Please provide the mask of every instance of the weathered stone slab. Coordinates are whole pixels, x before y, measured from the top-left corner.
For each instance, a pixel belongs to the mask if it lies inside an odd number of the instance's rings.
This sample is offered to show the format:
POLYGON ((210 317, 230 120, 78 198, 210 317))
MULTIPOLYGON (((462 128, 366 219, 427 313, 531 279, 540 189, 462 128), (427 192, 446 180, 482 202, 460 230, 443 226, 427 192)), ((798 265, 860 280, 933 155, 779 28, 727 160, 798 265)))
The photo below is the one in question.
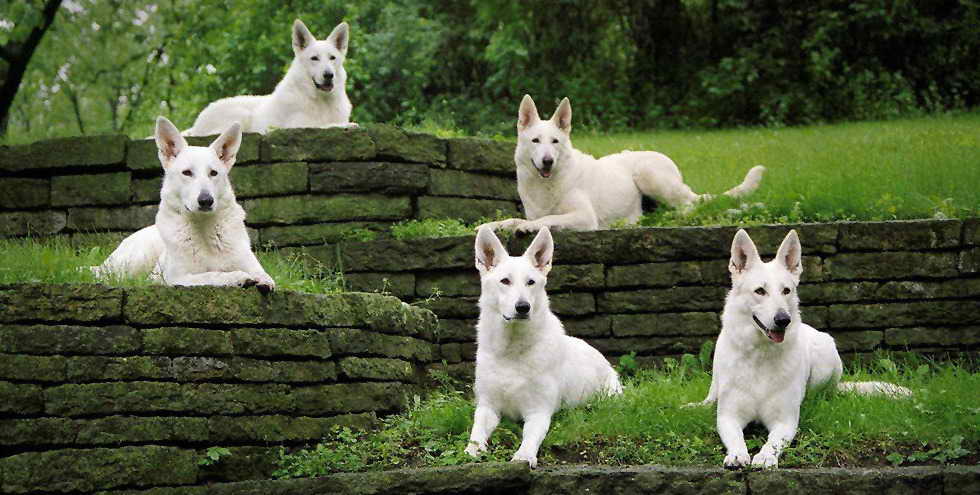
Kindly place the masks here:
POLYGON ((943 493, 943 473, 941 467, 924 467, 855 469, 836 469, 832 468, 792 470, 783 469, 749 472, 747 482, 753 493, 773 493, 791 489, 794 493, 805 494, 845 493, 859 495, 875 495, 884 493, 909 494, 943 493))
POLYGON ((408 394, 414 390, 413 386, 399 383, 381 382, 371 382, 369 383, 350 383, 305 387, 296 389, 293 394, 297 413, 311 415, 323 415, 341 413, 372 411, 395 411, 403 408, 408 394))
POLYGON ((231 332, 196 328, 167 327, 146 329, 142 333, 142 353, 156 355, 158 354, 183 356, 190 355, 198 355, 219 356, 230 355, 235 352, 231 332))
POLYGON ((443 318, 439 317, 439 329, 437 334, 439 342, 472 341, 476 339, 476 328, 475 330, 476 320, 470 319, 466 320, 443 318))
POLYGON ((11 236, 40 235, 59 233, 67 226, 67 217, 64 211, 17 211, 19 212, 0 213, 0 237, 11 236))
MULTIPOLYGON (((150 169, 163 170, 158 157, 158 150, 154 139, 150 139, 134 140, 129 142, 126 158, 126 166, 132 170, 146 170, 150 169)), ((236 165, 259 160, 259 149, 262 136, 256 133, 244 133, 243 139, 236 156, 236 165)), ((219 135, 204 136, 184 137, 190 146, 209 146, 219 135)))
POLYGON ((423 164, 415 164, 380 162, 332 162, 310 164, 310 187, 312 192, 323 193, 375 192, 389 195, 394 194, 414 194, 425 190, 429 180, 429 167, 423 164))
POLYGON ((141 446, 86 450, 70 449, 24 453, 0 459, 0 470, 3 474, 2 489, 3 493, 54 492, 90 492, 94 490, 128 486, 146 486, 196 483, 198 469, 197 462, 199 457, 195 451, 163 446, 141 446))
POLYGON ((124 162, 128 138, 121 135, 102 135, 100 136, 83 136, 59 138, 35 142, 31 144, 8 147, 0 147, 0 170, 17 171, 32 169, 62 168, 120 164, 124 162))
POLYGON ((471 223, 485 219, 503 216, 512 217, 520 217, 519 213, 515 203, 507 201, 483 199, 457 198, 430 196, 420 196, 418 200, 418 218, 423 219, 458 219, 464 222, 471 223))
POLYGON ((724 287, 714 286, 707 287, 699 286, 683 286, 667 289, 646 289, 626 291, 604 292, 597 296, 599 312, 618 313, 668 311, 672 312, 689 311, 718 311, 722 309, 727 291, 724 287))
POLYGON ((951 252, 930 253, 926 252, 895 252, 865 253, 843 253, 824 260, 831 280, 862 280, 924 278, 940 278, 956 276, 958 272, 957 266, 959 261, 957 253, 951 252))
POLYGON ((552 311, 561 316, 579 316, 591 314, 596 312, 596 303, 594 295, 590 293, 580 292, 572 293, 551 294, 549 298, 552 311))
MULTIPOLYGON (((552 270, 548 275, 547 287, 550 292, 574 289, 597 290, 605 286, 605 276, 603 264, 586 264, 584 265, 555 265, 552 270)), ((475 269, 472 273, 476 274, 475 269)))
POLYGON ((162 177, 145 178, 133 177, 130 186, 132 200, 137 203, 151 203, 158 204, 160 200, 160 193, 162 185, 162 177))
POLYGON ((300 128, 274 130, 266 135, 262 143, 261 156, 263 161, 362 161, 374 158, 376 154, 376 146, 368 132, 362 128, 341 128, 336 127, 324 129, 300 128))
POLYGON ((448 139, 448 167, 454 169, 495 173, 513 176, 515 172, 514 153, 515 146, 514 142, 494 141, 486 139, 468 138, 448 139))
POLYGON ((61 175, 51 178, 51 204, 55 206, 103 205, 110 205, 129 204, 131 199, 130 180, 130 171, 113 173, 78 175, 61 175))
POLYGON ((962 232, 963 242, 964 246, 980 246, 980 218, 971 218, 963 220, 962 232))
MULTIPOLYGON (((66 359, 61 356, 36 356, 16 354, 0 354, 0 379, 42 382, 64 382, 66 378, 66 359)), ((5 347, 3 340, 8 336, 5 328, 0 328, 0 348, 5 347)))
POLYGON ((121 315, 123 290, 99 285, 56 285, 34 284, 17 284, 0 287, 0 321, 7 322, 31 321, 72 322, 78 321, 87 322, 119 320, 121 315))
POLYGON ((415 369, 411 363, 399 359, 381 358, 347 357, 339 360, 338 364, 341 375, 351 380, 363 380, 414 381, 415 369))
POLYGON ((860 331, 832 332, 832 335, 840 352, 862 352, 871 351, 881 346, 884 339, 884 332, 875 330, 868 330, 866 331, 860 331))
POLYGON ((964 274, 969 274, 980 273, 980 248, 975 248, 961 252, 958 268, 960 272, 964 274))
POLYGON ((426 303, 426 307, 434 313, 440 318, 476 318, 479 314, 479 310, 477 306, 478 298, 474 296, 466 296, 462 297, 440 297, 426 303))
POLYGON ((627 354, 634 351, 638 353, 657 354, 672 354, 697 353, 705 341, 715 341, 715 336, 703 336, 652 337, 609 338, 603 338, 587 339, 588 342, 605 355, 616 355, 627 354))
POLYGON ((28 384, 16 384, 4 381, 0 381, 0 395, 4 400, 0 401, 0 413, 5 414, 37 414, 44 411, 44 392, 42 388, 36 385, 28 384))
POLYGON ((248 225, 288 224, 356 220, 397 220, 409 218, 412 213, 412 207, 408 197, 392 197, 380 195, 364 195, 341 194, 330 196, 295 196, 260 198, 242 201, 241 203, 248 213, 247 220, 248 225))
POLYGON ((421 133, 407 132, 399 128, 384 124, 370 124, 364 126, 375 144, 377 157, 402 162, 411 162, 444 166, 446 162, 447 146, 445 142, 434 135, 421 133))
POLYGON ((335 354, 340 356, 353 355, 353 354, 407 359, 415 361, 428 362, 434 359, 434 345, 426 341, 412 337, 387 335, 357 329, 337 328, 326 331, 335 354))
MULTIPOLYGON (((569 335, 577 337, 605 337, 610 336, 612 325, 612 316, 606 315, 596 315, 584 318, 566 318, 562 320, 563 325, 569 335)), ((476 337, 474 335, 469 338, 476 337)))
POLYGON ((919 301, 896 303, 862 304, 842 304, 831 306, 829 310, 829 323, 831 328, 874 328, 920 326, 967 325, 980 323, 980 300, 970 300, 948 301, 941 300, 937 301, 919 301))
POLYGON ((69 228, 78 231, 128 230, 135 231, 154 223, 158 207, 154 205, 114 208, 93 208, 75 207, 69 208, 67 224, 69 228))
POLYGON ((532 495, 611 494, 653 493, 675 494, 740 495, 748 493, 748 488, 744 481, 744 474, 737 471, 727 471, 720 468, 647 466, 624 467, 594 466, 562 466, 537 470, 532 473, 530 488, 527 493, 532 495))
POLYGON ((328 358, 332 355, 328 333, 318 330, 268 329, 239 329, 232 332, 230 336, 232 344, 237 354, 253 356, 274 357, 284 356, 328 358))
POLYGON ((472 198, 482 198, 506 200, 515 202, 520 201, 516 181, 512 178, 493 175, 486 175, 466 172, 459 170, 446 170, 432 169, 430 173, 428 193, 432 195, 439 196, 452 196, 472 198))
POLYGON ((130 327, 117 325, 89 327, 69 325, 5 325, 0 327, 0 351, 10 353, 40 354, 44 355, 55 354, 123 354, 136 352, 140 349, 141 337, 138 330, 130 327))
POLYGON ((943 495, 966 495, 976 493, 980 485, 980 466, 962 466, 948 465, 943 468, 943 495))
POLYGON ((40 207, 50 205, 50 180, 34 178, 0 178, 0 191, 4 191, 0 196, 0 208, 11 209, 18 209, 40 207))
POLYGON ((729 284, 729 272, 724 262, 714 261, 688 261, 686 262, 671 262, 610 266, 607 270, 607 278, 606 282, 610 288, 642 287, 671 287, 679 284, 686 285, 698 284, 725 285, 729 284))
POLYGON ((799 289, 801 299, 809 303, 821 303, 825 304, 845 302, 950 298, 959 298, 980 296, 980 279, 957 279, 940 281, 907 280, 903 281, 860 281, 811 284, 802 284, 799 289))
POLYGON ((863 222, 846 222, 840 224, 840 246, 842 250, 909 251, 948 248, 960 246, 961 222, 958 220, 914 220, 912 221, 863 222))
POLYGON ((72 420, 65 418, 32 418, 28 419, 8 419, 0 420, 0 444, 6 446, 29 445, 65 445, 74 443, 76 436, 75 426, 72 420))
POLYGON ((71 417, 104 414, 186 413, 197 415, 228 414, 234 415, 246 414, 288 413, 294 410, 294 404, 291 392, 298 390, 282 384, 236 384, 218 383, 186 384, 171 382, 136 381, 62 385, 44 389, 45 412, 50 415, 71 417))
POLYGON ((922 327, 900 328, 889 328, 884 331, 884 341, 886 345, 899 347, 946 346, 960 347, 965 346, 974 346, 980 344, 980 327, 953 327, 922 327))
MULTIPOLYGON (((411 239, 403 241, 383 240, 365 243, 350 243, 340 246, 341 264, 345 270, 350 272, 377 271, 392 272, 425 269, 441 269, 473 267, 474 236, 419 239, 411 239)), ((330 252, 330 257, 318 256, 319 260, 331 266, 336 263, 334 252, 330 252)))
POLYGON ((373 413, 363 413, 359 414, 349 414, 326 418, 294 417, 280 415, 241 417, 214 416, 205 420, 210 442, 260 442, 307 441, 316 441, 329 436, 333 426, 339 425, 357 427, 367 427, 377 421, 373 413))
POLYGON ((247 198, 261 196, 308 193, 309 172, 307 164, 302 162, 284 162, 286 163, 259 164, 248 166, 237 166, 232 168, 230 178, 238 198, 247 198))
POLYGON ((88 420, 72 420, 72 426, 76 433, 73 443, 80 445, 117 445, 121 443, 150 442, 207 442, 209 438, 206 418, 186 417, 158 417, 113 416, 88 420))
POLYGON ((366 237, 372 238, 388 230, 390 223, 380 222, 344 222, 342 223, 321 223, 308 225, 282 226, 273 226, 265 227, 260 230, 263 243, 271 243, 277 246, 312 245, 333 244, 343 242, 355 242, 366 237))
POLYGON ((690 335, 705 336, 716 336, 720 331, 720 321, 716 313, 706 312, 691 312, 689 313, 668 313, 625 315, 612 315, 612 334, 617 337, 648 336, 686 336, 690 335))
POLYGON ((438 293, 442 296, 475 296, 480 294, 480 281, 478 272, 474 270, 461 270, 421 273, 417 274, 415 292, 420 297, 424 297, 430 294, 438 293))

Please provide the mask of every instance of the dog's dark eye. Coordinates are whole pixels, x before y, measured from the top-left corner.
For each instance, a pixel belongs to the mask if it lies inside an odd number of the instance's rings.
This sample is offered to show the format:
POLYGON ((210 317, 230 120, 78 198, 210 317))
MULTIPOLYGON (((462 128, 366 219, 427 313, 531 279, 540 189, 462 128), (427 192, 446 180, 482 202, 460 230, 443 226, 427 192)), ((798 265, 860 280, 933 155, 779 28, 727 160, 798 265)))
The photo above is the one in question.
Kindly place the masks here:
POLYGON ((217 171, 212 169, 209 174, 211 177, 215 177, 219 174, 218 173, 217 171))
POLYGON ((787 295, 791 293, 791 289, 787 287, 783 289, 782 292, 783 295, 787 295))
POLYGON ((337 57, 332 55, 328 58, 331 60, 335 60, 336 58, 337 57))
POLYGON ((556 144, 560 141, 556 138, 553 138, 552 143, 554 144, 556 144))
POLYGON ((760 287, 753 291, 757 294, 761 296, 765 296, 767 293, 765 289, 761 287, 760 287))
POLYGON ((531 286, 535 284, 536 283, 535 280, 531 279, 530 278, 527 282, 527 286, 531 286))
POLYGON ((533 138, 532 141, 532 143, 540 143, 540 139, 538 138, 533 138))
POLYGON ((186 176, 190 177, 193 176, 193 172, 192 171, 188 169, 189 170, 185 170, 181 173, 185 176, 186 176))
POLYGON ((313 61, 319 61, 319 57, 317 56, 312 56, 311 59, 313 61))
POLYGON ((510 285, 511 283, 511 282, 508 278, 504 278, 499 281, 504 285, 510 285))

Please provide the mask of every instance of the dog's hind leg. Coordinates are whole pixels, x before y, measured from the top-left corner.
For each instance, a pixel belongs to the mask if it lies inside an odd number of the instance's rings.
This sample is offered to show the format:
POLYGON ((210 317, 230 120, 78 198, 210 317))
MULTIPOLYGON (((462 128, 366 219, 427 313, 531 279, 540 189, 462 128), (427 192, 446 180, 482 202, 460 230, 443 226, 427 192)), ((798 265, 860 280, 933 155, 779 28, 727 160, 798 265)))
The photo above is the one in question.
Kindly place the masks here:
POLYGON ((542 412, 540 413, 535 413, 525 416, 525 420, 521 445, 513 457, 511 461, 527 461, 532 469, 537 466, 537 454, 540 446, 549 428, 552 414, 549 412, 542 412))
POLYGON ((489 407, 478 405, 474 415, 474 422, 468 446, 466 447, 465 452, 470 455, 476 457, 482 452, 486 450, 487 441, 490 436, 500 421, 500 417, 498 413, 489 407))

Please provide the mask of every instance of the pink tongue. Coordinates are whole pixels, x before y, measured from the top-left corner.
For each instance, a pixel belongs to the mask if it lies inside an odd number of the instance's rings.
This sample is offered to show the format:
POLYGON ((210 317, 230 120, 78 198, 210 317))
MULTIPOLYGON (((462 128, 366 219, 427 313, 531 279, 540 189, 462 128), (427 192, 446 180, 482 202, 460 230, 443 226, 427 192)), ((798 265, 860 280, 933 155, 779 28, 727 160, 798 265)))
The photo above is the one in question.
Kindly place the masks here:
POLYGON ((777 343, 781 343, 784 339, 785 335, 785 333, 768 332, 768 335, 771 340, 777 343))

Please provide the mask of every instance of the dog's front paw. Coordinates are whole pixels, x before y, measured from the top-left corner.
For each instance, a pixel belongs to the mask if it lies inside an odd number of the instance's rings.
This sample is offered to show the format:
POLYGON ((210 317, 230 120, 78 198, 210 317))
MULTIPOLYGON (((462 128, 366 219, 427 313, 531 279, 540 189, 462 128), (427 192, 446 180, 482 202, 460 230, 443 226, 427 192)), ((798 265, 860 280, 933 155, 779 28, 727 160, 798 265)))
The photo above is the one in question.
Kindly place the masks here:
POLYGON ((775 469, 778 465, 778 459, 775 454, 764 452, 760 452, 754 456, 751 462, 752 468, 775 469))
POLYGON ((528 221, 522 219, 514 218, 482 224, 475 229, 477 230, 486 227, 494 231, 501 230, 515 230, 528 221))
POLYGON ((542 225, 531 221, 524 221, 513 229, 518 232, 531 233, 535 233, 542 229, 542 225))
POLYGON ((750 464, 750 458, 748 452, 743 452, 741 453, 729 453, 725 458, 723 462, 724 467, 734 469, 740 468, 746 466, 750 464))
POLYGON ((255 284, 254 284, 260 293, 265 294, 269 293, 275 290, 276 284, 272 278, 265 274, 254 275, 255 284))
POLYGON ((486 451, 486 444, 479 444, 476 442, 470 442, 464 451, 467 454, 473 457, 480 457, 481 454, 486 451))
POLYGON ((532 455, 524 454, 519 451, 514 454, 510 462, 527 462, 532 469, 537 468, 537 459, 536 455, 532 455))

